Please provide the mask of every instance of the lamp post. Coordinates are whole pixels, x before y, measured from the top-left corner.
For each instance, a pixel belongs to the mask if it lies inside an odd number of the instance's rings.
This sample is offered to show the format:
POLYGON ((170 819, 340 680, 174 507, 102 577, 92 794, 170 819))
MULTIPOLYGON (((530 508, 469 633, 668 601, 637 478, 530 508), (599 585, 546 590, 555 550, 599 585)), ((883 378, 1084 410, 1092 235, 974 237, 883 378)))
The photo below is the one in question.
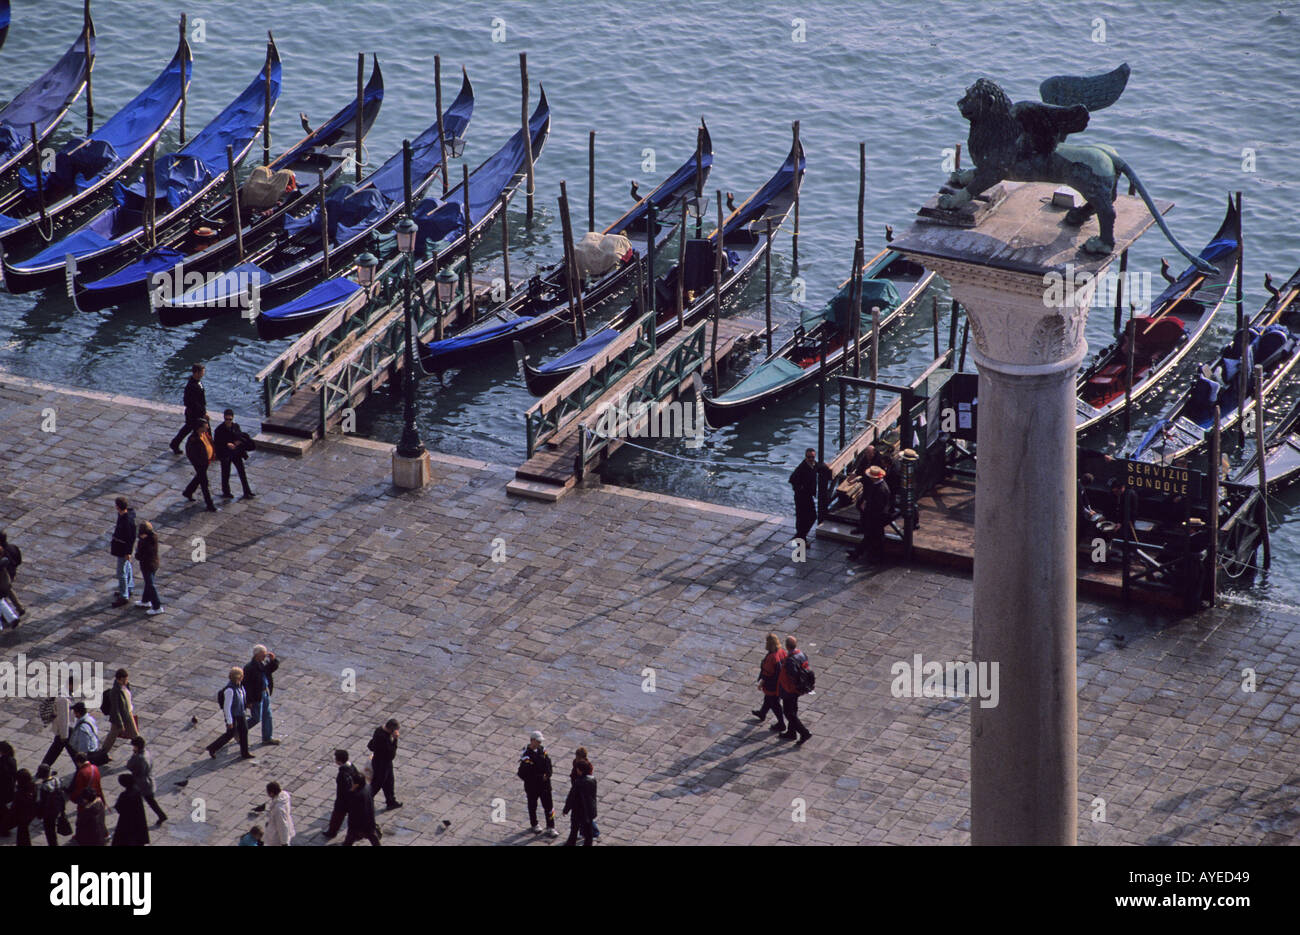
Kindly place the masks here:
MULTIPOLYGON (((404 296, 403 302, 405 338, 404 385, 404 423, 402 435, 393 455, 393 477, 395 486, 409 489, 423 487, 430 479, 430 459, 419 437, 415 424, 415 390, 414 329, 411 300, 413 257, 418 226, 412 218, 405 216, 397 224, 395 230, 398 249, 402 255, 404 296)), ((373 264, 369 273, 363 272, 362 259, 358 258, 358 278, 369 275, 373 281, 373 264)))
POLYGON ((435 289, 437 316, 436 333, 436 340, 441 341, 443 337, 443 319, 445 310, 451 303, 458 277, 444 266, 435 276, 435 289))

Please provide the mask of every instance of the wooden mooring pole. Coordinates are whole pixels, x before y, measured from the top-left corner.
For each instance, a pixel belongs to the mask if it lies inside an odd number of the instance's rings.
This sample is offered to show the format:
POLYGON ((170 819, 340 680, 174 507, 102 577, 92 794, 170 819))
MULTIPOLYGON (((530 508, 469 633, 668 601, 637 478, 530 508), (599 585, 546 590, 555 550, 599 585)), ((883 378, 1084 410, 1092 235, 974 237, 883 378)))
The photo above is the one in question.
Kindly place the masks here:
POLYGON ((444 199, 449 190, 449 172, 447 160, 446 140, 443 119, 443 110, 441 80, 440 55, 435 55, 434 62, 435 84, 435 99, 437 131, 439 141, 441 180, 444 199))
POLYGON ((1269 518, 1267 490, 1267 481, 1264 422, 1263 367, 1258 365, 1254 367, 1255 403, 1255 440, 1257 449, 1259 502, 1259 520, 1263 549, 1263 568, 1268 569, 1271 564, 1271 549, 1270 534, 1268 526, 1269 518))
POLYGON ((680 208, 680 221, 678 234, 679 254, 677 267, 676 296, 677 315, 679 328, 684 328, 685 289, 684 284, 687 218, 687 199, 683 197, 680 208))
POLYGON ((472 272, 472 254, 473 246, 471 208, 469 186, 469 171, 467 166, 462 162, 462 178, 463 212, 465 232, 465 246, 464 250, 466 282, 466 297, 468 301, 468 321, 473 323, 476 319, 476 300, 472 272))
MULTIPOLYGON (((187 96, 187 84, 185 70, 184 56, 182 53, 181 66, 180 104, 179 111, 179 141, 182 147, 185 143, 187 96)), ((182 13, 180 19, 179 30, 182 49, 187 46, 187 15, 182 13)))
POLYGON ((1207 509, 1207 523, 1209 544, 1207 550, 1207 584, 1206 593, 1211 606, 1217 602, 1217 579, 1219 536, 1220 465, 1221 449, 1220 408, 1216 405, 1213 410, 1213 422, 1211 431, 1208 473, 1209 485, 1207 509))
POLYGON ((534 158, 529 117, 529 86, 526 53, 521 52, 519 56, 521 83, 521 98, 522 132, 525 148, 526 182, 526 225, 531 226, 533 220, 534 210, 535 179, 534 174, 534 158))
POLYGON ((271 86, 273 33, 268 29, 268 46, 265 65, 263 130, 263 165, 270 165, 270 124, 272 108, 272 91, 271 86))
POLYGON ((561 191, 560 204, 563 237, 565 241, 565 253, 568 259, 568 276, 570 287, 571 306, 581 339, 586 339, 585 317, 583 303, 581 277, 577 262, 566 182, 562 180, 560 186, 561 191))
POLYGON ((595 152, 596 130, 589 130, 588 160, 588 231, 595 231, 595 152))
POLYGON ((330 278, 330 252, 328 215, 326 203, 323 172, 318 171, 318 198, 321 234, 323 249, 323 278, 330 278))
POLYGON ((795 175, 794 198, 793 208, 794 222, 792 234, 792 276, 798 276, 798 246, 800 215, 799 152, 800 121, 794 121, 792 125, 795 159, 794 171, 795 175))
POLYGON ((508 199, 504 191, 500 197, 500 207, 499 211, 503 260, 504 298, 509 301, 512 293, 512 288, 510 270, 508 208, 508 199))
POLYGON ((362 179, 362 154, 363 122, 362 117, 364 106, 364 75, 365 53, 358 53, 357 59, 356 82, 356 90, 357 112, 355 124, 354 145, 355 181, 359 183, 362 179))
POLYGON ((1126 276, 1128 257, 1128 251, 1126 247, 1121 253, 1118 278, 1117 282, 1114 307, 1114 332, 1117 337, 1122 327, 1122 313, 1124 297, 1124 284, 1126 276))
POLYGON ((765 325, 766 331, 765 335, 767 356, 772 356, 772 298, 771 293, 772 287, 771 252, 773 231, 772 230, 772 220, 770 216, 766 219, 765 238, 766 242, 765 253, 765 325))
POLYGON ((226 150, 228 173, 231 191, 231 202, 238 257, 240 262, 244 262, 245 254, 242 226, 242 214, 240 209, 239 192, 239 185, 235 168, 232 145, 227 145, 226 150))
POLYGON ((710 360, 714 397, 720 395, 719 363, 717 357, 718 326, 722 309, 721 278, 723 255, 723 225, 724 221, 722 192, 718 189, 716 193, 717 207, 717 221, 718 225, 715 249, 715 260, 713 276, 714 307, 710 360))
POLYGON ((93 68, 94 64, 90 47, 91 17, 90 10, 90 0, 85 0, 83 10, 83 39, 87 52, 86 98, 87 103, 86 124, 86 136, 89 137, 93 133, 94 123, 93 82, 93 68))

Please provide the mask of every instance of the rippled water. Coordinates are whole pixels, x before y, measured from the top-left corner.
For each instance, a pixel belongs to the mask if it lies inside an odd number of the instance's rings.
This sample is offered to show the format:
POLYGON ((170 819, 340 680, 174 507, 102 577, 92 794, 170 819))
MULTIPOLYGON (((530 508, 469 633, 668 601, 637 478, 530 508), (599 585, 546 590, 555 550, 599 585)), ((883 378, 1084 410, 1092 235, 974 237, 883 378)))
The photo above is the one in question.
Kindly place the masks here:
MULTIPOLYGON (((967 133, 954 102, 973 78, 990 75, 1016 99, 1035 98, 1038 81, 1057 73, 1097 73, 1128 60, 1134 73, 1120 103, 1094 117, 1089 137, 1115 144, 1157 197, 1178 202, 1169 222, 1194 250, 1217 228, 1227 191, 1245 192, 1246 312, 1263 302, 1263 272, 1284 280, 1300 263, 1300 238, 1294 223, 1300 150, 1292 136, 1300 111, 1300 6, 1293 2, 1234 3, 1229 19, 1215 3, 861 3, 743 4, 712 1, 647 3, 473 2, 436 6, 373 0, 183 4, 205 41, 196 42, 188 125, 195 130, 240 91, 261 65, 265 28, 274 28, 284 62, 284 91, 274 120, 276 152, 297 138, 299 110, 319 121, 355 91, 355 51, 378 51, 386 80, 386 102, 366 147, 377 163, 433 120, 432 56, 442 54, 445 90, 454 93, 457 70, 467 66, 478 97, 464 158, 473 168, 519 124, 518 52, 527 51, 531 78, 544 84, 553 110, 552 136, 536 170, 538 215, 532 231, 524 230, 522 198, 511 206, 512 270, 517 276, 560 252, 554 205, 560 179, 568 179, 577 217, 585 218, 587 131, 597 130, 597 224, 604 225, 627 207, 629 179, 658 180, 690 154, 701 114, 712 129, 716 159, 710 184, 744 197, 766 179, 787 152, 791 121, 798 118, 809 161, 801 206, 800 267, 810 303, 821 304, 848 273, 856 224, 857 142, 868 144, 867 248, 877 249, 886 222, 902 229, 940 180, 943 151, 967 133), (1244 149, 1256 152, 1256 172, 1243 172, 1244 149), (646 148, 655 150, 655 171, 642 169, 646 148), (504 21, 505 42, 494 42, 494 20, 504 21)), ((164 331, 143 308, 80 315, 60 294, 0 298, 0 367, 43 379, 177 401, 191 363, 207 362, 209 401, 253 414, 260 406, 252 375, 285 345, 259 342, 250 323, 230 318, 164 331)), ((606 472, 613 481, 770 511, 788 510, 785 472, 803 446, 816 443, 816 391, 751 421, 711 433, 703 449, 660 448, 710 465, 624 449, 606 472)), ((523 411, 531 401, 507 358, 421 385, 421 428, 427 445, 511 465, 524 456, 523 411)), ((94 96, 101 121, 153 76, 173 50, 180 3, 96 1, 99 47, 94 96)), ((80 2, 14 2, 14 23, 0 58, 0 96, 14 92, 62 52, 77 29, 80 2)), ((1300 499, 1294 494, 1274 506, 1279 519, 1273 579, 1249 599, 1294 601, 1300 590, 1288 581, 1300 567, 1300 499)), ((930 357, 929 302, 882 346, 882 370, 902 379, 930 357)), ((360 428, 376 438, 397 438, 401 405, 383 394, 363 407, 360 428)), ((799 310, 790 297, 790 240, 780 238, 774 263, 775 313, 788 329, 799 310)), ((1154 273, 1171 248, 1153 231, 1132 251, 1131 268, 1154 273)), ((1200 356, 1210 353, 1232 332, 1232 311, 1225 307, 1200 356)), ((1111 315, 1094 313, 1087 332, 1094 348, 1109 342, 1111 315)), ((762 314, 761 274, 735 306, 762 314)), ((496 250, 486 246, 479 266, 500 268, 496 250)), ((1137 425, 1160 410, 1163 400, 1149 400, 1137 425)), ((63 131, 85 122, 78 104, 63 131)), ((1104 431, 1089 444, 1118 441, 1104 431)))

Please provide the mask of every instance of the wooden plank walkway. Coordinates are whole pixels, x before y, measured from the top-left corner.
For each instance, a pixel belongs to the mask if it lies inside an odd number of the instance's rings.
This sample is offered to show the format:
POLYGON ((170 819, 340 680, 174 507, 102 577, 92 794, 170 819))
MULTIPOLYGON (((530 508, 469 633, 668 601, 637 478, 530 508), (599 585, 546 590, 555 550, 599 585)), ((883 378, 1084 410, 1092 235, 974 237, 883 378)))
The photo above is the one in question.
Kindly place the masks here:
MULTIPOLYGON (((390 327, 395 319, 404 314, 401 297, 377 316, 368 328, 348 335, 327 351, 318 351, 323 342, 332 334, 347 326, 350 319, 366 307, 364 297, 360 295, 328 316, 296 340, 278 359, 317 356, 317 366, 301 378, 301 385, 286 399, 280 401, 262 423, 262 433, 312 441, 322 438, 328 426, 321 424, 322 383, 349 360, 353 359, 390 327)), ((404 365, 404 356, 399 354, 381 374, 359 384, 350 405, 357 406, 375 389, 386 382, 391 372, 399 373, 404 365)), ((489 307, 492 281, 475 278, 473 284, 479 309, 489 307)), ((444 327, 449 329, 462 324, 465 303, 456 300, 444 315, 444 327)), ((427 298, 433 292, 434 283, 430 281, 417 284, 427 298)), ((432 336, 434 329, 432 324, 418 336, 422 340, 432 336)))
MULTIPOLYGON (((516 482, 506 486, 509 493, 552 502, 577 483, 576 463, 581 445, 579 427, 596 419, 603 408, 615 403, 681 346, 688 338, 690 329, 684 329, 657 348, 656 353, 637 364, 579 413, 570 418, 560 430, 516 470, 516 482)), ((732 353, 751 340, 762 337, 766 330, 763 323, 743 318, 730 318, 719 321, 716 356, 702 368, 708 374, 713 366, 724 365, 732 353)), ((593 467, 597 466, 622 444, 622 438, 611 439, 593 467)), ((673 401, 692 380, 687 375, 661 402, 673 401)), ((563 386, 551 392, 559 392, 563 386)))
MULTIPOLYGON (((919 522, 913 536, 913 560, 917 563, 972 572, 974 564, 975 516, 975 480, 968 477, 953 477, 946 480, 918 502, 919 522)), ((1081 545, 1077 560, 1077 580, 1079 593, 1116 601, 1123 600, 1122 571, 1118 564, 1094 564, 1081 545)), ((817 538, 856 544, 862 540, 856 528, 858 518, 856 509, 849 505, 831 511, 828 519, 817 526, 817 538)), ((1134 586, 1129 593, 1139 601, 1179 610, 1181 606, 1179 595, 1134 586)), ((886 536, 886 552, 892 558, 902 561, 905 544, 889 530, 886 536)))

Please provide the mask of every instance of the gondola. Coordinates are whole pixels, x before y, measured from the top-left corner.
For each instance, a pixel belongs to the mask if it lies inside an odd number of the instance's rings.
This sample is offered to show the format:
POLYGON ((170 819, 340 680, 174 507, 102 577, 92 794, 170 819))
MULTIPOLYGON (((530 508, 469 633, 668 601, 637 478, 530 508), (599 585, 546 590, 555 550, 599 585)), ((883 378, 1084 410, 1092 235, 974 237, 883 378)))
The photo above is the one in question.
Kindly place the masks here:
MULTIPOLYGON (((455 257, 464 254, 467 236, 472 244, 479 239, 499 213, 503 194, 508 197, 526 178, 526 152, 521 128, 502 147, 469 174, 470 224, 464 224, 464 182, 452 187, 444 197, 428 197, 414 205, 412 215, 418 226, 416 255, 421 258, 415 265, 413 276, 418 280, 431 276, 455 257)), ((355 267, 345 275, 322 282, 295 300, 261 312, 256 321, 259 336, 268 341, 307 330, 362 289, 355 281, 355 267)), ((549 135, 549 106, 543 90, 530 122, 534 161, 539 156, 549 135)))
MULTIPOLYGON (((482 360, 493 352, 509 349, 514 341, 526 342, 572 320, 569 310, 569 290, 563 262, 558 262, 530 277, 527 287, 478 318, 473 324, 440 341, 429 341, 420 345, 424 370, 438 373, 482 360)), ((655 252, 666 248, 677 228, 674 221, 681 199, 705 183, 713 162, 711 139, 706 127, 702 122, 695 152, 679 169, 602 232, 603 237, 626 237, 632 246, 626 255, 617 258, 608 270, 582 283, 582 297, 587 312, 615 294, 632 279, 639 263, 644 270, 647 252, 642 248, 647 237, 650 208, 656 209, 655 252)))
POLYGON ((9 0, 0 0, 0 47, 2 47, 7 37, 11 19, 11 12, 9 0))
POLYGON ((1186 357, 1207 330, 1235 278, 1241 253, 1241 222, 1236 206, 1231 200, 1220 228, 1198 256, 1217 268, 1216 275, 1204 274, 1190 265, 1153 301, 1147 315, 1134 318, 1133 386, 1127 394, 1128 343, 1126 333, 1102 350, 1077 379, 1076 426, 1079 433, 1121 412, 1130 400, 1135 401, 1153 389, 1186 357))
MULTIPOLYGON (((228 195, 205 207, 198 219, 187 219, 157 232, 157 245, 130 263, 102 278, 92 279, 72 265, 67 275, 68 295, 80 310, 90 311, 131 302, 148 302, 157 281, 170 285, 172 294, 185 290, 186 276, 196 279, 237 262, 240 238, 236 236, 232 201, 228 195)), ((256 250, 275 237, 285 214, 315 200, 319 184, 329 187, 351 159, 358 133, 357 120, 358 102, 355 98, 308 135, 245 182, 240 195, 241 234, 245 251, 256 250)), ((376 57, 361 99, 360 137, 364 140, 379 113, 385 95, 382 74, 376 57)), ((210 316, 210 310, 199 308, 197 318, 171 307, 159 311, 162 325, 178 325, 210 316)))
POLYGON ((1255 410, 1254 366, 1263 368, 1262 395, 1265 401, 1287 380, 1300 358, 1300 269, 1280 290, 1276 290, 1247 326, 1245 335, 1236 335, 1223 348, 1214 362, 1198 368, 1190 387, 1148 431, 1132 454, 1132 459, 1169 465, 1207 445, 1214 424, 1213 410, 1217 406, 1220 411, 1219 425, 1222 432, 1235 427, 1242 416, 1255 410), (1246 372, 1246 395, 1239 409, 1240 375, 1243 368, 1246 372), (1242 342, 1245 346, 1244 362, 1241 353, 1242 342))
MULTIPOLYGON (((800 144, 796 141, 778 171, 757 191, 725 219, 721 228, 724 262, 718 297, 714 295, 713 276, 718 228, 704 238, 687 240, 685 253, 671 269, 652 284, 656 298, 656 340, 662 343, 683 324, 692 324, 735 290, 763 257, 767 248, 766 224, 770 219, 774 235, 779 230, 791 209, 807 163, 800 144), (682 277, 684 307, 679 322, 675 286, 682 277)), ((591 360, 638 320, 639 304, 635 301, 604 326, 564 354, 537 366, 524 354, 520 362, 528 390, 535 396, 544 395, 591 360)))
MULTIPOLYGON (((804 313, 794 335, 735 386, 715 397, 704 394, 703 401, 706 422, 716 427, 732 423, 796 393, 815 382, 821 372, 821 356, 825 348, 825 372, 837 372, 852 349, 851 328, 853 281, 851 277, 823 308, 804 313)), ((873 325, 871 308, 880 308, 879 328, 882 334, 911 310, 934 278, 934 273, 888 247, 863 266, 859 347, 867 348, 873 325)))
POLYGON ((97 198, 105 189, 142 159, 181 106, 182 89, 189 87, 193 56, 183 34, 174 56, 152 83, 90 136, 70 140, 56 153, 54 169, 50 174, 40 170, 34 175, 26 169, 19 171, 19 188, 0 198, 0 243, 9 254, 39 249, 52 238, 57 221, 71 209, 97 198))
MULTIPOLYGON (((256 77, 236 99, 180 150, 157 159, 154 170, 154 230, 187 220, 199 203, 227 179, 227 147, 232 149, 236 166, 246 157, 278 100, 281 88, 281 62, 273 39, 268 39, 266 62, 256 77)), ((83 274, 94 275, 118 266, 150 238, 147 217, 149 193, 144 178, 131 185, 115 184, 115 205, 86 221, 77 230, 24 261, 4 258, 4 281, 10 293, 25 293, 61 282, 69 256, 83 274)))
MULTIPOLYGON (((1269 432, 1264 444, 1265 470, 1268 492, 1279 491, 1300 479, 1300 399, 1297 399, 1285 417, 1269 432)), ((1234 483, 1258 487, 1259 471, 1259 453, 1257 450, 1231 478, 1234 483)))
POLYGON ((43 144, 61 122, 72 105, 83 92, 94 61, 95 39, 94 27, 88 12, 81 33, 60 59, 47 71, 14 97, 0 112, 0 179, 5 179, 15 167, 29 162, 34 148, 31 131, 34 124, 36 132, 36 145, 43 144))
MULTIPOLYGON (((246 310, 255 318, 263 306, 293 297, 305 291, 324 269, 345 267, 353 257, 363 251, 376 231, 394 219, 403 206, 403 157, 401 149, 359 183, 339 185, 325 197, 328 242, 322 242, 321 206, 317 204, 304 214, 283 216, 274 240, 255 251, 246 252, 244 261, 200 286, 157 302, 160 317, 195 320, 232 310, 246 310)), ((412 142, 412 192, 417 197, 432 181, 440 166, 441 151, 436 120, 412 142)), ((460 93, 443 116, 444 133, 450 138, 459 138, 467 126, 474 107, 473 90, 466 75, 460 93)))

